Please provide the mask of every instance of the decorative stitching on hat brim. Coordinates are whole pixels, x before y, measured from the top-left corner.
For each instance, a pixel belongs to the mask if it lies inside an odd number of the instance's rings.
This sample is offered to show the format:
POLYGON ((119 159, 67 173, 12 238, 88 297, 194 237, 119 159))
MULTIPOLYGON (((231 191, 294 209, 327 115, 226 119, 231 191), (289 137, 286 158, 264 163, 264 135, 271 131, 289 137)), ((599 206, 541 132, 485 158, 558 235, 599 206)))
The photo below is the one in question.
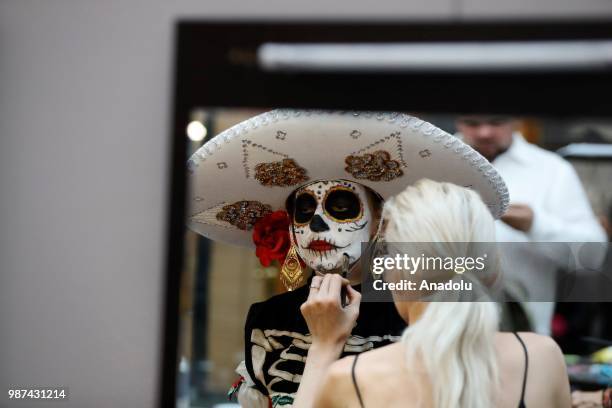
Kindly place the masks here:
POLYGON ((389 123, 396 123, 402 128, 410 128, 418 131, 433 141, 448 149, 454 148, 455 153, 459 155, 487 179, 494 191, 500 204, 495 210, 489 206, 495 218, 500 218, 505 212, 509 204, 509 194, 506 184, 494 168, 486 159, 470 146, 461 142, 454 136, 438 128, 430 123, 406 114, 394 112, 368 112, 346 111, 300 110, 277 109, 272 111, 266 112, 244 121, 222 132, 210 140, 195 153, 187 162, 188 172, 193 173, 200 163, 212 156, 223 144, 228 143, 237 137, 242 138, 251 131, 260 127, 284 121, 304 115, 308 117, 332 115, 363 116, 367 118, 375 117, 379 121, 385 121, 389 123), (453 147, 459 142, 459 146, 453 147))

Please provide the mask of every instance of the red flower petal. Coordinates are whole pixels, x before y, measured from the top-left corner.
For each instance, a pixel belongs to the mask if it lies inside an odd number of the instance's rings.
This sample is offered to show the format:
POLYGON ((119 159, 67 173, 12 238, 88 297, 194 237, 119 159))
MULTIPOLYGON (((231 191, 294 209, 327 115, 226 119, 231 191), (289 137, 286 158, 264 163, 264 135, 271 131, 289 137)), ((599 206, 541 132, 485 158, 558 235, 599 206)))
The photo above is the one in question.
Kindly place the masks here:
POLYGON ((273 259, 283 263, 290 246, 289 235, 289 218, 286 211, 280 210, 271 213, 259 220, 254 226, 252 238, 256 248, 256 254, 263 266, 269 266, 273 259))

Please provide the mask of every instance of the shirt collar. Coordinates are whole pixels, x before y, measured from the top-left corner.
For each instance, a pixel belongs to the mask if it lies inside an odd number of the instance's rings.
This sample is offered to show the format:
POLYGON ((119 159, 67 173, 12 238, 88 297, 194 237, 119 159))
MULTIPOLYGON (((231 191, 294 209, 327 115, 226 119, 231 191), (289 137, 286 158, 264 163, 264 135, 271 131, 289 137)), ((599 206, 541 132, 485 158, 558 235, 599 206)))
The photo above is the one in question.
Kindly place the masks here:
POLYGON ((523 163, 526 159, 527 154, 526 154, 525 150, 528 146, 528 142, 524 138, 520 132, 514 132, 512 138, 512 142, 510 146, 507 150, 496 157, 493 161, 494 162, 500 158, 508 158, 514 161, 519 163, 523 163))

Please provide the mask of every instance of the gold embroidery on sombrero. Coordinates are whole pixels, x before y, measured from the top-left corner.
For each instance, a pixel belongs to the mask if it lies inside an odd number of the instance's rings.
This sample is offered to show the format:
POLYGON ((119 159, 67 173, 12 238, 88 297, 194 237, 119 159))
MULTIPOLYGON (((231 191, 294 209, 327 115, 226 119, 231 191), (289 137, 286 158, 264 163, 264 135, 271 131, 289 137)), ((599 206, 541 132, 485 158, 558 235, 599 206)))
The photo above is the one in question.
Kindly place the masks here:
MULTIPOLYGON (((261 152, 266 152, 272 155, 280 156, 286 159, 290 157, 288 155, 274 150, 258 143, 255 143, 248 139, 242 139, 242 157, 243 155, 242 163, 245 173, 245 178, 250 178, 249 159, 249 149, 257 149, 261 152)), ((283 140, 287 132, 280 131, 276 133, 278 139, 283 140), (281 139, 277 135, 281 132, 284 134, 281 139)))
POLYGON ((306 169, 301 167, 292 159, 282 159, 284 160, 267 163, 260 163, 255 166, 255 174, 254 178, 259 181, 262 185, 269 186, 278 186, 283 187, 292 186, 308 180, 309 178, 306 174, 306 169))
POLYGON ((271 206, 257 201, 251 201, 243 200, 235 203, 226 205, 216 214, 216 218, 221 221, 225 221, 242 230, 250 230, 257 220, 272 212, 271 206))
POLYGON ((371 181, 390 181, 403 175, 403 172, 398 161, 392 159, 388 151, 378 150, 371 154, 369 153, 362 155, 350 155, 345 158, 346 165, 345 170, 350 173, 357 179, 367 179, 371 181))
POLYGON ((387 146, 386 142, 390 141, 394 139, 396 143, 395 151, 397 160, 401 163, 402 167, 408 167, 404 159, 402 140, 401 136, 401 132, 397 131, 388 135, 373 142, 357 151, 353 152, 352 155, 358 155, 363 153, 370 152, 376 147, 380 150, 382 146, 379 146, 381 143, 387 146))
MULTIPOLYGON (((200 224, 212 225, 226 229, 234 230, 235 228, 232 224, 227 224, 222 219, 221 222, 216 218, 217 213, 221 212, 222 207, 228 203, 224 202, 220 202, 208 207, 203 210, 198 211, 192 215, 187 217, 193 222, 200 224)), ((194 197, 195 202, 201 202, 205 201, 205 197, 194 197)))

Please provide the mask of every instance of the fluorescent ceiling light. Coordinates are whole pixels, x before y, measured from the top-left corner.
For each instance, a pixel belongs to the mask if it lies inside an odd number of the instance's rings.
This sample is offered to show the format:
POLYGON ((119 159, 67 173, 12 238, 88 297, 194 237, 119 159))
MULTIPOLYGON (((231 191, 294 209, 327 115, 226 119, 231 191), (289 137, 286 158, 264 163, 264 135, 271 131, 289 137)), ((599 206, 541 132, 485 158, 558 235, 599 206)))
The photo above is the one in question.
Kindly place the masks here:
POLYGON ((258 51, 258 61, 261 68, 267 71, 309 72, 342 71, 355 72, 370 71, 395 72, 426 71, 426 72, 517 71, 608 70, 612 68, 612 41, 591 40, 585 41, 486 42, 388 43, 381 44, 349 43, 314 44, 310 43, 268 43, 261 45, 258 51))

